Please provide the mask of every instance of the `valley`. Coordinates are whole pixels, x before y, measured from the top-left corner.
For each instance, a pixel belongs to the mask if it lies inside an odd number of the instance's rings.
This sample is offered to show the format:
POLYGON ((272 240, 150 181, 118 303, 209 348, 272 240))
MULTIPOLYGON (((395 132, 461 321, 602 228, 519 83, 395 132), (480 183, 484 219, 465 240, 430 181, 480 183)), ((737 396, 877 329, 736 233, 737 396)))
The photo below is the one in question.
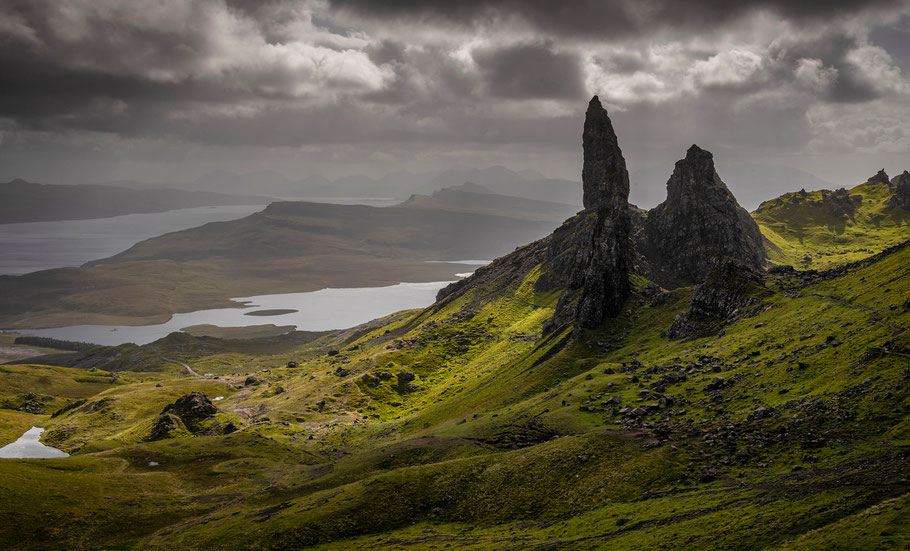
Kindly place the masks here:
MULTIPOLYGON (((674 167, 664 203, 646 212, 628 205, 629 175, 610 119, 596 96, 589 105, 583 137, 585 209, 543 235, 440 290, 431 306, 397 312, 345 330, 216 337, 177 333, 141 346, 128 344, 23 358, 18 365, 0 365, 0 446, 15 440, 33 425, 45 428, 41 441, 71 455, 60 459, 0 460, 0 527, 0 546, 17 551, 51 545, 73 549, 593 549, 903 549, 908 545, 908 375, 910 371, 910 246, 903 219, 904 179, 872 182, 844 194, 858 210, 842 227, 791 212, 828 207, 822 198, 770 201, 751 216, 740 207, 715 169, 712 153, 693 145, 674 167), (858 224, 882 237, 862 242, 858 224)), ((83 270, 166 262, 181 266, 243 243, 246 261, 267 262, 268 255, 288 254, 278 236, 289 228, 332 226, 305 204, 276 204, 246 220, 164 236, 83 270), (208 252, 192 244, 213 242, 208 252)), ((387 227, 381 234, 352 218, 342 227, 377 252, 430 238, 387 227)), ((464 250, 454 243, 440 259, 468 258, 494 251, 464 250)), ((397 221, 421 219, 404 206, 394 211, 397 221)), ((358 209, 357 218, 379 219, 387 214, 358 209)), ((435 205, 419 216, 444 217, 435 205)))

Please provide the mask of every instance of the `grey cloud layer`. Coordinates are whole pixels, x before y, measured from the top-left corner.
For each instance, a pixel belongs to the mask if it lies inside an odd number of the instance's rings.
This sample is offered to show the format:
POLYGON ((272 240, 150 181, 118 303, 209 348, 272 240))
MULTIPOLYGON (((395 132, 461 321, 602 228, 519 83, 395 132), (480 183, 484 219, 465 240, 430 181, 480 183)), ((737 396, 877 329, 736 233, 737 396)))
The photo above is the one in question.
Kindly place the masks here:
POLYGON ((234 146, 293 147, 326 144, 400 143, 419 155, 423 144, 455 144, 464 149, 540 147, 574 149, 581 103, 587 95, 598 92, 625 129, 624 141, 635 156, 657 149, 679 149, 693 142, 745 149, 910 151, 910 84, 892 54, 868 38, 876 25, 906 25, 910 8, 905 0, 811 2, 774 0, 741 3, 727 0, 575 2, 533 0, 391 1, 321 0, 128 1, 124 0, 0 0, 0 146, 39 135, 68 136, 82 144, 94 135, 234 146))

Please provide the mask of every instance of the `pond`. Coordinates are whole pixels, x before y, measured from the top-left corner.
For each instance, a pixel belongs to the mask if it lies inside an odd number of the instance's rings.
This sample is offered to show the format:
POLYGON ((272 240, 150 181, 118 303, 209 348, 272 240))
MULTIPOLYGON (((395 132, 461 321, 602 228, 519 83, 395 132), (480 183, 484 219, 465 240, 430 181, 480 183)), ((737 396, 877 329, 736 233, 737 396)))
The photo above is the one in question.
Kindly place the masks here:
POLYGON ((16 459, 37 458, 52 458, 67 457, 69 454, 58 449, 42 444, 39 440, 41 434, 46 429, 33 426, 24 433, 19 439, 12 443, 0 448, 0 458, 12 458, 16 459))

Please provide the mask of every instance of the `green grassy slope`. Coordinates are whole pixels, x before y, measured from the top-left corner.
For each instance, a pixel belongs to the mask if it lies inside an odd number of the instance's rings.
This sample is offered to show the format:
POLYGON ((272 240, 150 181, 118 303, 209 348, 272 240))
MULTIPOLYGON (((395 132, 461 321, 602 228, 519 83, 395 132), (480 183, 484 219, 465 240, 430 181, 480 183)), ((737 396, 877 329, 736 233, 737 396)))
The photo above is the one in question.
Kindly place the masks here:
POLYGON ((769 277, 758 313, 730 324, 721 334, 689 341, 669 341, 662 333, 687 306, 691 289, 678 289, 653 299, 637 291, 626 305, 628 312, 595 331, 539 337, 541 325, 552 313, 557 295, 534 293, 538 268, 508 285, 498 282, 422 311, 403 312, 331 338, 280 349, 225 350, 176 357, 220 378, 191 379, 172 373, 118 385, 89 398, 99 408, 75 409, 57 417, 33 416, 33 423, 48 427, 45 440, 76 454, 61 460, 0 461, 0 527, 0 548, 35 549, 49 542, 72 549, 446 549, 754 549, 907 548, 908 382, 910 366, 910 313, 902 304, 910 294, 910 245, 836 273, 769 277), (158 411, 191 389, 218 396, 219 417, 236 419, 241 430, 228 436, 186 436, 154 442, 143 441, 158 411), (641 408, 639 421, 620 412, 624 407, 641 408))
POLYGON ((762 203, 752 215, 765 237, 770 260, 779 264, 789 264, 801 269, 822 269, 865 257, 910 238, 910 211, 889 207, 886 203, 893 193, 888 185, 880 182, 867 182, 851 189, 848 193, 857 202, 853 214, 841 213, 824 200, 823 195, 831 192, 821 191, 788 193, 778 198, 762 203))

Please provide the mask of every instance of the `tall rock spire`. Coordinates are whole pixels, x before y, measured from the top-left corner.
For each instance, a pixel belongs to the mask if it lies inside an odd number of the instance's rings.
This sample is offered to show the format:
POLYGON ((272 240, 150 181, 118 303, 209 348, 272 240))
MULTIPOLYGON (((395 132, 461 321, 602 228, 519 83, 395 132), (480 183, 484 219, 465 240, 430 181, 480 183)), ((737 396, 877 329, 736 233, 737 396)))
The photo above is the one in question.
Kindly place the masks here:
POLYGON ((586 113, 583 135, 583 146, 584 160, 582 176, 584 197, 583 204, 586 209, 608 209, 616 212, 628 209, 629 179, 624 158, 618 144, 617 138, 607 112, 601 104, 598 97, 594 96, 590 101, 586 113))
POLYGON ((545 324, 544 331, 548 332, 568 324, 578 327, 594 328, 607 318, 618 314, 630 292, 629 274, 632 266, 632 252, 630 240, 631 224, 628 200, 630 178, 609 116, 595 95, 588 105, 583 134, 584 165, 582 174, 585 211, 568 221, 554 233, 547 252, 548 275, 537 282, 542 286, 557 285, 566 287, 557 304, 553 318, 545 324))
POLYGON ((741 207, 717 173, 711 153, 694 144, 687 152, 686 157, 676 163, 673 173, 667 183, 667 200, 648 212, 645 223, 648 245, 643 252, 656 272, 651 276, 663 286, 672 287, 704 282, 718 257, 733 258, 754 271, 761 271, 765 256, 762 236, 757 225, 745 209, 741 207))

